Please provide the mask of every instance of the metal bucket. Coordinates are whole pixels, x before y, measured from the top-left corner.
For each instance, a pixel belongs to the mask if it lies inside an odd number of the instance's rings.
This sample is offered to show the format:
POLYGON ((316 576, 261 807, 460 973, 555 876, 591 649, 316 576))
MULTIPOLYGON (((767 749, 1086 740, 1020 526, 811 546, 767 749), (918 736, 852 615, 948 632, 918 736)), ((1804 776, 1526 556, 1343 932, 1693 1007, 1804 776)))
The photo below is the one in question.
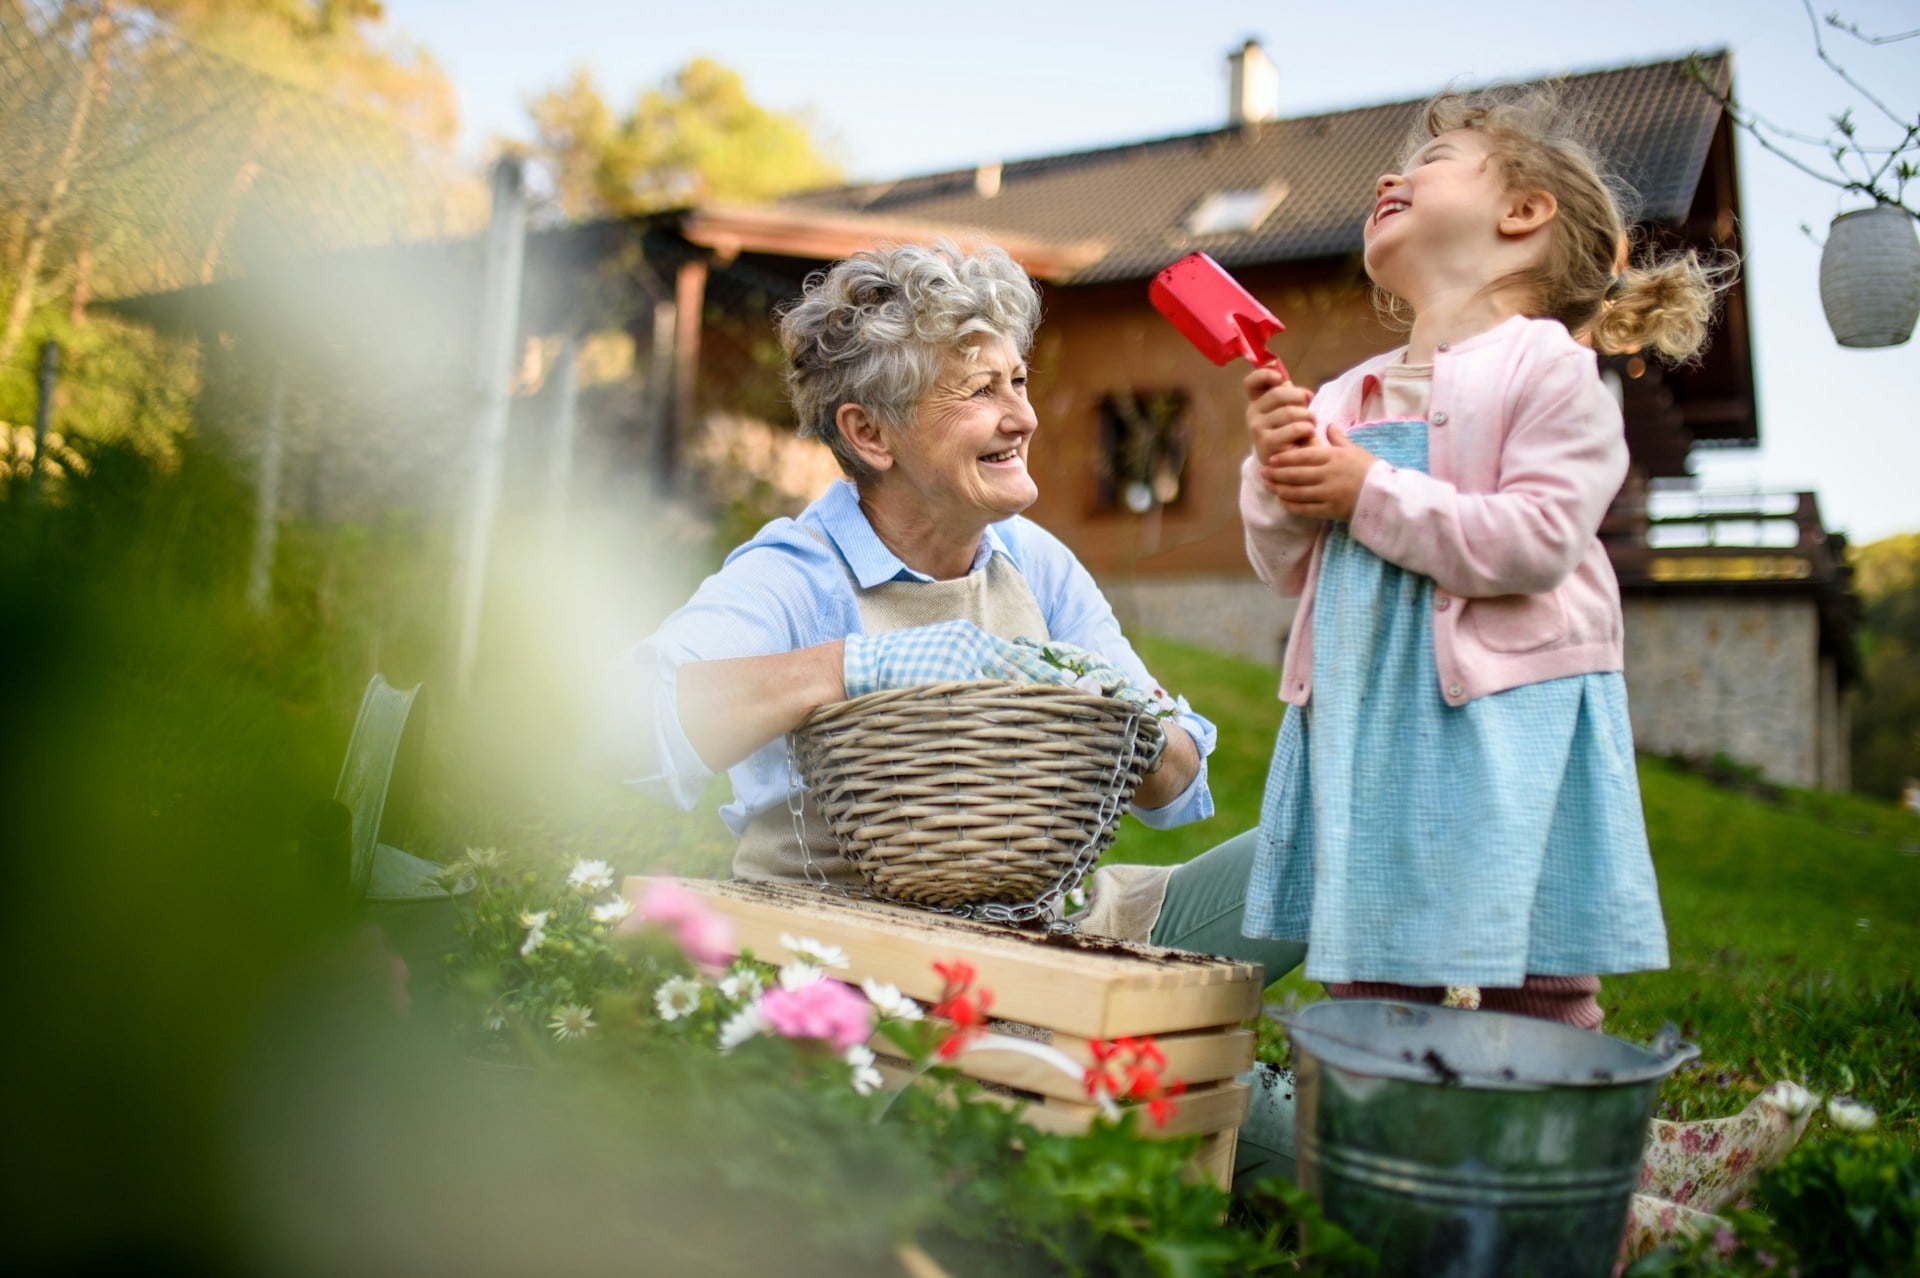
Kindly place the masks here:
POLYGON ((1602 1278, 1612 1270, 1662 1079, 1699 1052, 1665 1032, 1650 1050, 1604 1035, 1523 1016, 1369 1000, 1320 1002, 1281 1016, 1292 1043, 1297 1085, 1297 1155, 1300 1184, 1318 1199, 1326 1215, 1380 1255, 1381 1273, 1453 1278, 1531 1275, 1602 1278))

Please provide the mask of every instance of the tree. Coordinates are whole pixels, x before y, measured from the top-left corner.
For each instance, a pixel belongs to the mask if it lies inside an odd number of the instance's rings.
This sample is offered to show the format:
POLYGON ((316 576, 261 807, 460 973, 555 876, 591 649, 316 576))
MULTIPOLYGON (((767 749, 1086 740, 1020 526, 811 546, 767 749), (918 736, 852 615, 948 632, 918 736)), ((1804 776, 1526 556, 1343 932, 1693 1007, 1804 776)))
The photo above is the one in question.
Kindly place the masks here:
POLYGON ((1853 768, 1855 789, 1887 798, 1898 797, 1905 779, 1920 775, 1920 532, 1892 536, 1851 551, 1850 556, 1855 572, 1855 584, 1865 604, 1862 622, 1863 672, 1853 717, 1853 768))
POLYGON ((1818 136, 1782 127, 1747 109, 1708 77, 1698 54, 1689 59, 1689 74, 1719 101, 1735 124, 1746 131, 1763 148, 1819 181, 1866 197, 1875 204, 1897 207, 1919 220, 1920 211, 1904 203, 1906 185, 1920 175, 1920 112, 1907 117, 1896 111, 1845 68, 1826 48, 1822 35, 1823 25, 1873 47, 1920 38, 1920 30, 1877 35, 1868 33, 1833 12, 1818 20, 1809 0, 1802 0, 1818 59, 1866 103, 1872 116, 1883 117, 1889 132, 1882 138, 1867 140, 1851 107, 1831 117, 1827 134, 1818 136), (1806 156, 1822 152, 1833 172, 1817 168, 1806 156))
POLYGON ((526 150, 550 167, 559 211, 570 218, 641 213, 711 200, 764 201, 789 192, 838 180, 839 171, 813 136, 807 116, 777 112, 752 102, 740 75, 709 59, 694 59, 658 87, 646 90, 623 117, 608 106, 588 70, 580 68, 566 85, 541 94, 527 103, 535 134, 526 150))

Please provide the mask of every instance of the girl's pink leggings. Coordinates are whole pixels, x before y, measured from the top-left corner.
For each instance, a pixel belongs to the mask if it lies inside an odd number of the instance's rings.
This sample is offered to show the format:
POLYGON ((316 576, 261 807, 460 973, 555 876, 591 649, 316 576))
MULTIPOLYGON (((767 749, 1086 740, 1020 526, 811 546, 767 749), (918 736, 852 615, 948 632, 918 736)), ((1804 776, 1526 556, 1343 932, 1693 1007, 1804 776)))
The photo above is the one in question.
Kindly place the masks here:
MULTIPOLYGON (((1552 976, 1528 975, 1520 988, 1481 987, 1481 1009, 1530 1016, 1589 1030, 1599 1030, 1604 1015, 1597 1001, 1599 982, 1598 976, 1552 976)), ((1446 995, 1444 986, 1412 986, 1381 982, 1327 983, 1327 992, 1334 998, 1386 999, 1439 1005, 1446 995)))

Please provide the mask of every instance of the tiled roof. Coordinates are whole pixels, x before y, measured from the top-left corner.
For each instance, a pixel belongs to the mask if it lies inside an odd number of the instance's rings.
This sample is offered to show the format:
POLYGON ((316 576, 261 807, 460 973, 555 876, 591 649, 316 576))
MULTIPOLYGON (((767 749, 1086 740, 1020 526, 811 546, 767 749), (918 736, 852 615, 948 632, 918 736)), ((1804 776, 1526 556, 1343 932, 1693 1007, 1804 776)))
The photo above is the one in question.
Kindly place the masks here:
MULTIPOLYGON (((1075 284, 1144 278, 1184 252, 1202 248, 1228 267, 1346 254, 1360 250, 1362 220, 1376 176, 1394 166, 1422 98, 1409 101, 1003 164, 996 194, 984 196, 973 169, 818 191, 788 199, 788 207, 885 216, 1016 233, 1058 242, 1103 241, 1109 251, 1073 277, 1075 284), (1252 231, 1190 237, 1182 224, 1198 203, 1213 193, 1262 187, 1284 182, 1288 194, 1252 231)), ((1685 59, 1569 76, 1563 79, 1568 103, 1590 121, 1596 149, 1642 197, 1644 221, 1676 221, 1685 215, 1698 183, 1721 109, 1713 96, 1687 75, 1685 59)), ((1731 58, 1723 51, 1701 57, 1702 70, 1722 90, 1730 84, 1731 58)))

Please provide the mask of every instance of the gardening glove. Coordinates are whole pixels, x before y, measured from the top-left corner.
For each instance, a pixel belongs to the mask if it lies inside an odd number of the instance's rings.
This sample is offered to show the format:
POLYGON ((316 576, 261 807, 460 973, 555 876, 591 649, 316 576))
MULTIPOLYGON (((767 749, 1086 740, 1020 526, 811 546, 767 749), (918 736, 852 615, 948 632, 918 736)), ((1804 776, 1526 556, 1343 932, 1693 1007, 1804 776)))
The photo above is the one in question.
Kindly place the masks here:
MULTIPOLYGON (((1060 683, 1116 699, 1143 715, 1162 720, 1186 709, 1184 702, 1176 702, 1157 689, 1149 690, 1136 686, 1124 671, 1099 654, 1069 643, 1054 641, 1042 643, 1022 638, 1015 645, 1023 660, 1036 662, 1053 676, 1046 681, 1060 683)), ((1159 732, 1145 734, 1151 743, 1143 761, 1146 774, 1157 771, 1168 742, 1167 726, 1163 721, 1159 732)))
POLYGON ((1031 653, 1018 652, 1015 644, 985 632, 970 621, 956 620, 871 635, 849 635, 844 642, 843 676, 848 699, 878 691, 949 681, 1008 680, 1019 682, 1071 682, 1043 673, 1048 669, 1031 653))

